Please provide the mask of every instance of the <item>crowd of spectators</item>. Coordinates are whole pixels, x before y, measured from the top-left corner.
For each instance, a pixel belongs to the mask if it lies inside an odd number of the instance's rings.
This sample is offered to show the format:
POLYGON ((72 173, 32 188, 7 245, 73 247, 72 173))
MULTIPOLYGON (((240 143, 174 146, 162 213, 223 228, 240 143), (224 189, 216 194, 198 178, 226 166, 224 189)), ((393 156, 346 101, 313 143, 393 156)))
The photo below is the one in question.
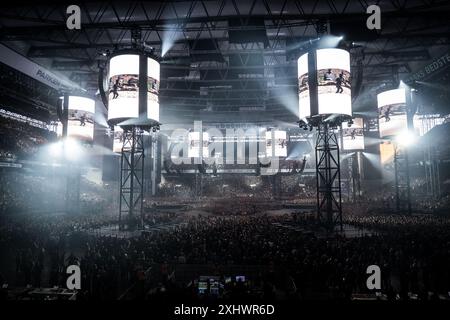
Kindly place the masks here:
MULTIPOLYGON (((23 169, 16 169, 6 168, 0 170, 0 215, 5 214, 13 214, 19 212, 60 212, 66 210, 66 200, 67 179, 61 172, 53 174, 44 174, 23 169)), ((81 212, 101 213, 113 204, 106 202, 106 190, 102 187, 97 185, 80 176, 80 187, 79 208, 81 212)), ((71 192, 77 192, 75 186, 71 192)))
POLYGON ((270 199, 282 197, 285 198, 308 200, 315 198, 315 178, 308 177, 304 177, 297 175, 249 176, 234 175, 225 177, 221 176, 204 175, 196 178, 193 174, 192 176, 165 181, 158 185, 157 195, 161 197, 176 197, 180 199, 193 199, 199 196, 208 197, 230 199, 246 197, 266 199, 270 199))
MULTIPOLYGON (((390 299, 408 299, 414 295, 421 300, 440 295, 447 296, 450 289, 450 219, 441 217, 421 216, 402 217, 396 216, 348 216, 344 221, 357 227, 379 231, 370 236, 352 238, 341 235, 322 237, 306 231, 315 221, 309 217, 275 216, 259 215, 182 217, 181 215, 157 214, 153 218, 149 215, 145 219, 156 225, 182 220, 186 223, 169 229, 143 233, 138 237, 95 236, 83 234, 83 230, 97 228, 117 222, 115 218, 103 215, 59 216, 37 216, 22 215, 2 221, 0 245, 9 258, 2 258, 2 270, 8 263, 14 266, 16 282, 10 285, 64 286, 65 266, 78 263, 83 271, 80 297, 94 299, 117 299, 126 288, 151 276, 159 280, 152 285, 164 288, 165 295, 188 290, 186 284, 176 283, 176 275, 170 274, 174 265, 211 265, 220 266, 253 265, 266 266, 253 281, 257 278, 264 288, 262 295, 295 299, 312 298, 322 295, 334 299, 350 299, 352 294, 366 292, 367 266, 375 264, 381 267, 382 273, 382 292, 390 299), (280 225, 299 226, 303 231, 280 227, 280 225)), ((141 292, 142 297, 152 288, 148 287, 141 292)))
POLYGON ((0 214, 24 211, 32 212, 41 211, 56 211, 63 209, 63 203, 65 186, 60 179, 51 179, 50 178, 23 172, 21 170, 3 169, 0 176, 0 214))
POLYGON ((25 122, 18 121, 10 118, 0 117, 0 159, 9 160, 24 159, 28 159, 37 153, 39 147, 50 141, 52 141, 56 138, 55 133, 50 131, 33 126, 25 122))

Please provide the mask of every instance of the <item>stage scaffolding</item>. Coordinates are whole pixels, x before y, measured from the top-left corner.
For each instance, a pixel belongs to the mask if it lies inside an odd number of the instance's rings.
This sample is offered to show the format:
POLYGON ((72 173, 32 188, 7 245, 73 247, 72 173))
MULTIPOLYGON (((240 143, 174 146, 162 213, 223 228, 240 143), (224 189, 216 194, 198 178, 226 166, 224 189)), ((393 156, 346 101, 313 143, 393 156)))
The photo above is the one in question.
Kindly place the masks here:
POLYGON ((337 224, 339 225, 342 232, 342 204, 340 166, 340 159, 338 139, 334 130, 327 121, 322 121, 317 125, 318 131, 315 149, 316 163, 316 177, 317 199, 317 218, 319 223, 325 226, 328 231, 332 232, 337 224))
POLYGON ((411 214, 411 203, 410 180, 409 155, 406 147, 401 148, 395 144, 394 162, 395 172, 395 184, 396 206, 397 213, 404 213, 411 214))
POLYGON ((436 147, 432 146, 427 146, 424 151, 424 164, 426 185, 426 189, 427 195, 435 199, 439 199, 441 192, 440 183, 440 179, 439 160, 438 160, 436 147))
POLYGON ((120 166, 120 187, 119 210, 119 229, 124 230, 126 225, 130 229, 143 228, 143 210, 144 178, 144 140, 143 135, 144 131, 138 126, 123 127, 123 141, 120 166))

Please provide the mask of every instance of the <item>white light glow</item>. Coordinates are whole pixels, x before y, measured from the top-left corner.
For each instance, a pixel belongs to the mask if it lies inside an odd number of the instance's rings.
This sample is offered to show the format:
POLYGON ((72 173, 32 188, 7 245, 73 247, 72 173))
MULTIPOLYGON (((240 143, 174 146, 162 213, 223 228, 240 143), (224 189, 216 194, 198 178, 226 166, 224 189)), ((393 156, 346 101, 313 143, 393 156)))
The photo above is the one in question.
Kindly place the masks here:
POLYGON ((84 152, 83 148, 77 140, 69 137, 49 145, 49 152, 50 156, 54 159, 74 161, 78 160, 83 156, 84 152))
POLYGON ((413 131, 408 130, 404 130, 398 134, 395 138, 396 143, 401 146, 406 147, 413 145, 417 140, 417 136, 416 135, 413 131))

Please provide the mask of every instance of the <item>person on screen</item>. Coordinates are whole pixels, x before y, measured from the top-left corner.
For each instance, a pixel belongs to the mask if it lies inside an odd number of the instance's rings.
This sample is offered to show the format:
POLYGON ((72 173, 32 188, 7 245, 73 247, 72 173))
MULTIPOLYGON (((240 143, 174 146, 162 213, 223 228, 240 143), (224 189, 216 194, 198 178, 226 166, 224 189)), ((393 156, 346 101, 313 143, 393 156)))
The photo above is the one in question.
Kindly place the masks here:
POLYGON ((120 76, 116 81, 111 92, 113 93, 113 98, 111 99, 115 99, 118 98, 119 94, 118 93, 119 84, 120 80, 120 76))
POLYGON ((389 106, 389 108, 388 106, 384 112, 382 117, 385 117, 385 121, 388 122, 390 121, 390 112, 391 106, 389 106))
POLYGON ((86 125, 85 121, 86 123, 86 114, 85 112, 82 116, 81 114, 80 121, 80 126, 84 126, 86 125))
POLYGON ((351 140, 355 140, 355 134, 356 134, 355 130, 352 130, 350 134, 351 136, 351 140))
POLYGON ((343 91, 342 85, 344 81, 343 75, 342 71, 339 75, 339 76, 336 80, 336 86, 337 90, 336 93, 342 93, 343 91))
POLYGON ((331 69, 327 69, 329 70, 324 74, 324 81, 332 81, 333 79, 333 75, 331 71, 331 69))

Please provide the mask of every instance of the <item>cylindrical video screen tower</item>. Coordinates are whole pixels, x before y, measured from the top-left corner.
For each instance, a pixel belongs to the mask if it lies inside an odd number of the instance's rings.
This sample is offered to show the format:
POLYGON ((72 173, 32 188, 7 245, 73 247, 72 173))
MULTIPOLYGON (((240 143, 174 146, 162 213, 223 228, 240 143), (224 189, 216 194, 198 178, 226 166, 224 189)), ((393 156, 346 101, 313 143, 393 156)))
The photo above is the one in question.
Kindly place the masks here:
POLYGON ((109 64, 109 72, 108 79, 109 83, 108 100, 108 123, 113 125, 132 118, 144 117, 152 120, 159 121, 159 101, 158 97, 160 80, 160 63, 154 59, 149 57, 142 53, 120 53, 111 57, 109 64))
POLYGON ((399 135, 408 130, 407 99, 408 101, 407 93, 408 91, 404 88, 397 89, 382 92, 377 95, 378 114, 380 138, 392 138, 399 135))
MULTIPOLYGON (((95 104, 95 100, 85 97, 79 96, 67 95, 68 99, 67 126, 67 136, 83 142, 93 142, 94 134, 94 126, 95 104)), ((64 134, 61 121, 57 127, 57 134, 59 138, 64 134)), ((60 97, 61 105, 64 105, 64 96, 60 97)))
POLYGON ((342 149, 345 151, 363 151, 365 147, 364 140, 364 123, 363 118, 355 118, 351 124, 348 122, 342 122, 342 149))
POLYGON ((297 62, 298 68, 299 119, 315 116, 336 114, 352 116, 351 93, 351 88, 350 55, 348 51, 341 49, 330 48, 332 49, 319 49, 313 50, 299 57, 297 62))

